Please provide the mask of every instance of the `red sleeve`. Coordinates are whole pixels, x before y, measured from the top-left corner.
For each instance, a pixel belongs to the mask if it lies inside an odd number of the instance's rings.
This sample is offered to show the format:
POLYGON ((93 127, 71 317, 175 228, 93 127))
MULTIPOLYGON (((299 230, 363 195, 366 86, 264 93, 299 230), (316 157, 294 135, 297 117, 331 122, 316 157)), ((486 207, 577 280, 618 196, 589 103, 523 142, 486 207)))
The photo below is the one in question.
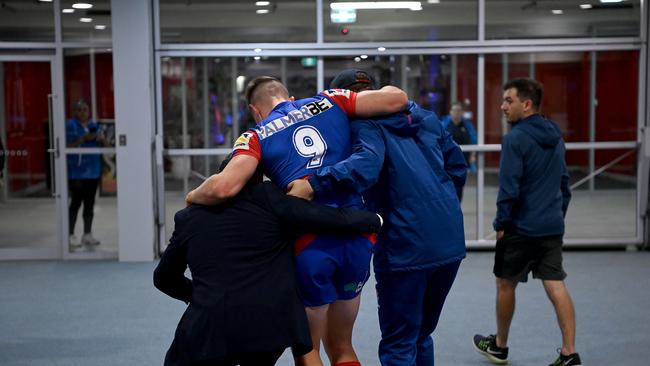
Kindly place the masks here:
POLYGON ((258 161, 261 160, 261 146, 257 134, 251 131, 245 131, 235 142, 233 148, 233 157, 242 154, 251 156, 257 159, 258 161))
POLYGON ((329 89, 320 93, 332 99, 348 116, 354 116, 356 112, 356 101, 357 93, 350 90, 344 89, 329 89))

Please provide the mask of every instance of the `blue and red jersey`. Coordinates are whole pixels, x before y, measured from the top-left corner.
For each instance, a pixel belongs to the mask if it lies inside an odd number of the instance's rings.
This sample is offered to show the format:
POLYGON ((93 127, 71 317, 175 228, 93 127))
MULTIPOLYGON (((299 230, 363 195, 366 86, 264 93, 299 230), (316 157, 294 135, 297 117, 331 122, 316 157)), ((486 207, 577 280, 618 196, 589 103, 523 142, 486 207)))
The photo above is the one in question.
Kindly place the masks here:
MULTIPOLYGON (((233 155, 245 154, 252 156, 259 160, 267 177, 284 189, 294 180, 314 174, 316 169, 335 164, 351 155, 350 120, 355 114, 356 92, 335 89, 325 91, 316 96, 295 101, 286 101, 277 105, 270 114, 255 127, 241 135, 234 144, 233 155)), ((361 207, 362 200, 359 194, 351 192, 343 192, 327 197, 322 197, 318 202, 344 207, 361 207)))

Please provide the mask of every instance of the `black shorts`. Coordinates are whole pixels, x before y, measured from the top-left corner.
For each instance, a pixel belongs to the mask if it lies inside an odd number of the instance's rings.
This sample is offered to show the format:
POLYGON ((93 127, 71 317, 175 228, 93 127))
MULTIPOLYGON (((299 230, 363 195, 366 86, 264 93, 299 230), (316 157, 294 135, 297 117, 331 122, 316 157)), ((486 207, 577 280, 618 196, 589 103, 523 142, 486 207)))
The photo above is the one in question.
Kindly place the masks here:
POLYGON ((493 272, 496 277, 510 280, 514 282, 527 282, 529 272, 533 271, 533 278, 544 280, 563 280, 566 276, 562 266, 562 235, 556 236, 534 237, 525 236, 506 232, 503 238, 499 239, 496 243, 495 260, 493 272))

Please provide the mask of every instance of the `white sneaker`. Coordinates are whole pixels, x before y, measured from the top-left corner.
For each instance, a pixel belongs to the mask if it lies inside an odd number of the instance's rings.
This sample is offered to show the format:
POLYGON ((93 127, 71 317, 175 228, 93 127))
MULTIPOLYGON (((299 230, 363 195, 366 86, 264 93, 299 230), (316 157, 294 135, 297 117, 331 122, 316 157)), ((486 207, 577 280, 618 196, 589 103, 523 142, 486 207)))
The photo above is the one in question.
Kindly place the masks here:
POLYGON ((90 245, 95 246, 100 244, 100 241, 94 238, 91 233, 84 233, 82 237, 82 243, 86 245, 90 245))
POLYGON ((81 242, 79 238, 75 235, 70 235, 69 238, 69 243, 70 247, 75 248, 81 246, 81 242))

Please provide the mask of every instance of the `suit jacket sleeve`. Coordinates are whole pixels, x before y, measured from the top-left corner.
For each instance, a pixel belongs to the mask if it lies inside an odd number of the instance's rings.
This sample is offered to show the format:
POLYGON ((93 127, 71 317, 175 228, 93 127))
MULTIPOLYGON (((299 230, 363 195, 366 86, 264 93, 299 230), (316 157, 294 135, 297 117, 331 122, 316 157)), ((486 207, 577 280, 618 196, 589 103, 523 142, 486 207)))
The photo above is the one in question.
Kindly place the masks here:
POLYGON ((154 286, 164 293, 176 299, 189 303, 192 295, 192 281, 183 275, 187 267, 186 254, 187 249, 186 240, 184 233, 186 210, 178 212, 175 216, 175 229, 173 233, 168 246, 162 256, 154 272, 153 276, 154 286))
POLYGON ((351 209, 330 207, 295 197, 286 195, 280 188, 269 182, 263 184, 263 193, 268 205, 268 209, 276 215, 282 223, 292 230, 296 230, 316 232, 335 232, 346 233, 377 232, 381 225, 378 214, 365 211, 351 209))
POLYGON ((313 176, 309 178, 309 182, 313 189, 315 197, 331 194, 341 190, 352 191, 363 193, 375 184, 379 178, 384 162, 386 146, 380 128, 369 120, 356 120, 352 124, 353 153, 346 159, 334 165, 322 168, 313 176))

